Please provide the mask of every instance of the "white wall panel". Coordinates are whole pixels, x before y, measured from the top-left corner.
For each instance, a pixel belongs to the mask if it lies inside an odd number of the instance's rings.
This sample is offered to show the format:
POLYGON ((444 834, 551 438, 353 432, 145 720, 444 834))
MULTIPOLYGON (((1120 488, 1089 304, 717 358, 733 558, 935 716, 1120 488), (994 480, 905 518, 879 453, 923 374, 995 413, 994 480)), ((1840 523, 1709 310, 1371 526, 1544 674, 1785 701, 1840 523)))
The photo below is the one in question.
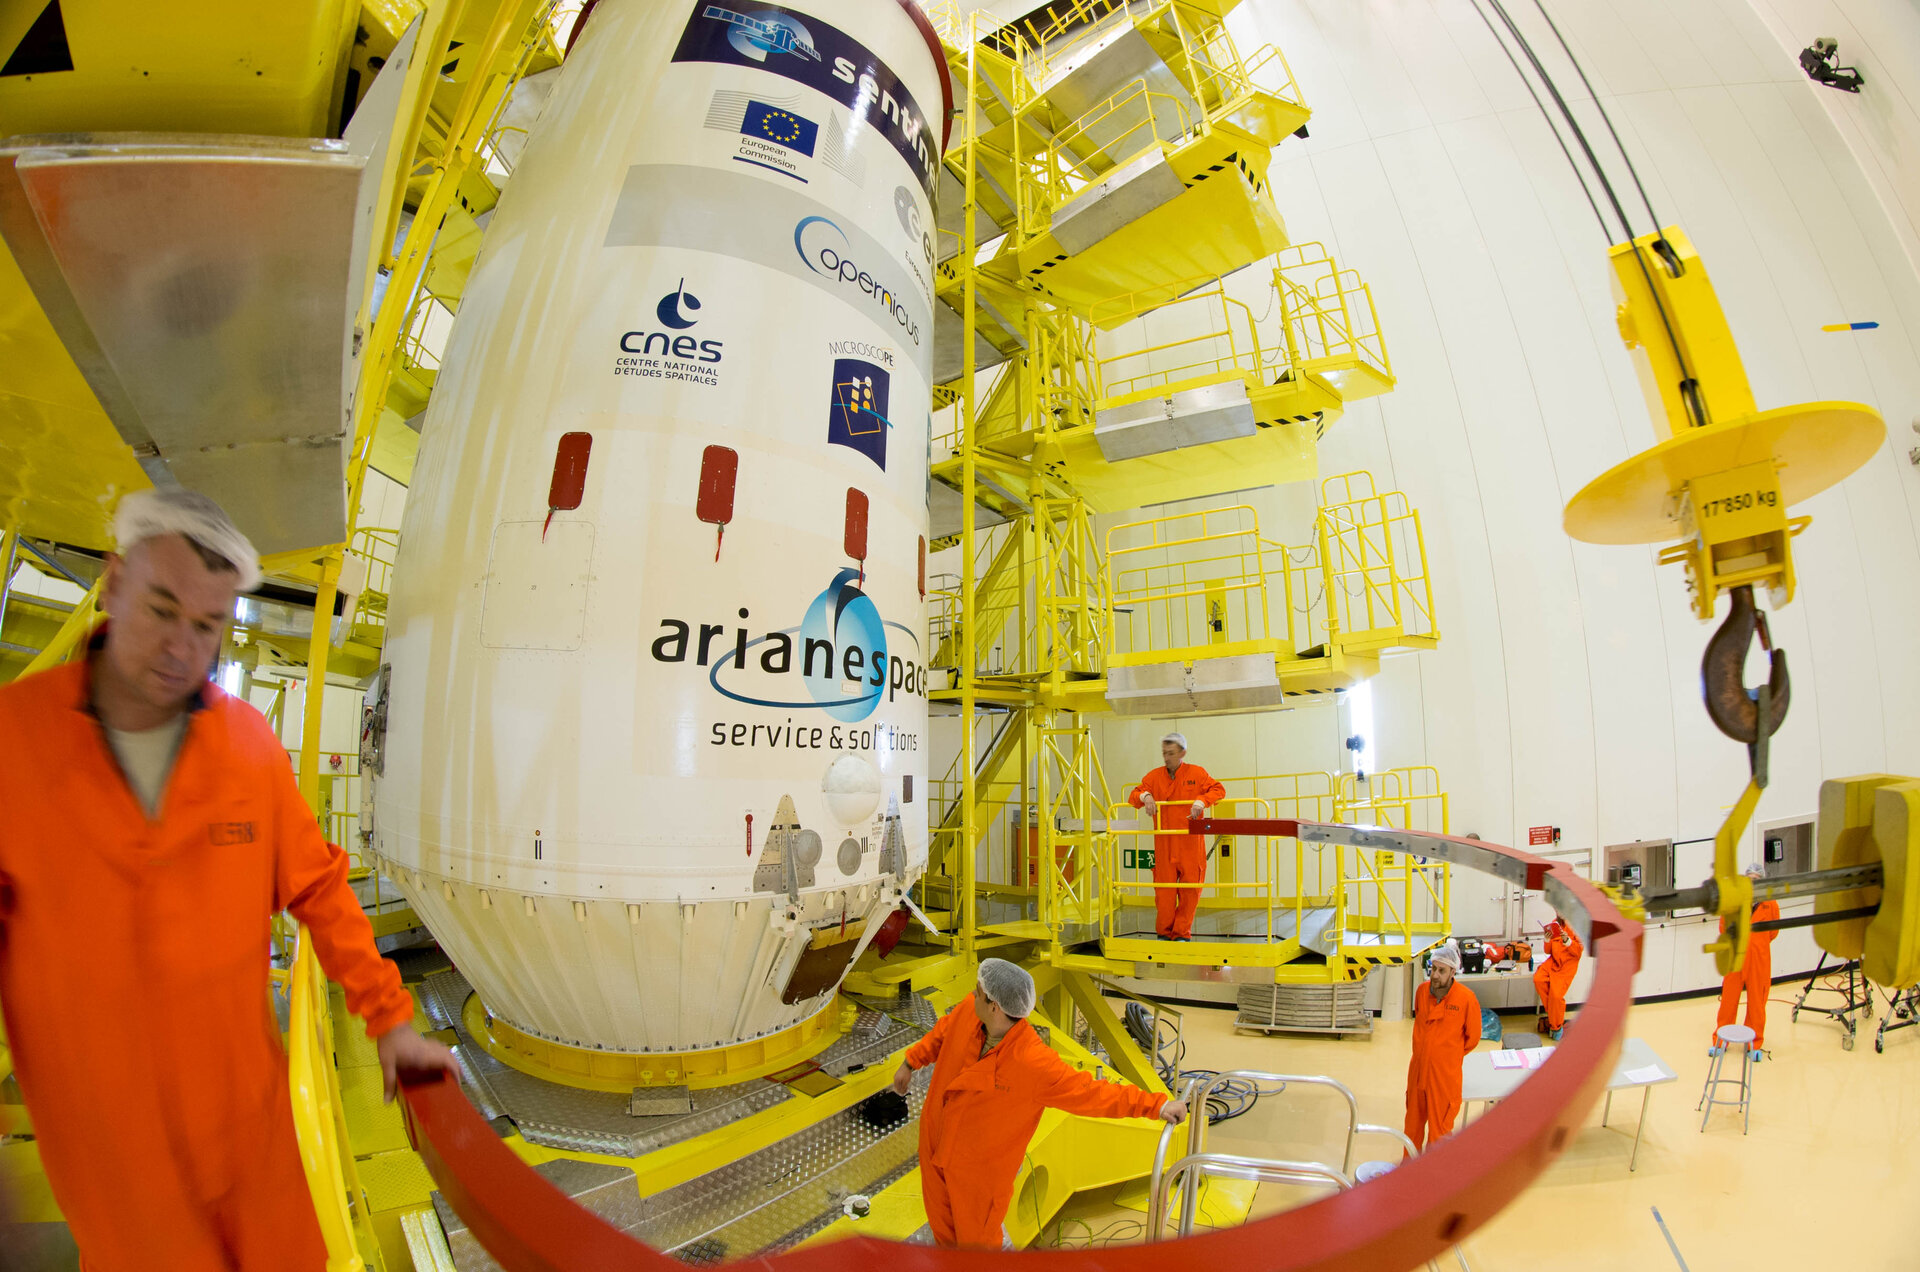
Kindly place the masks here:
MULTIPOLYGON (((1699 658, 1711 628, 1691 616, 1680 571, 1657 567, 1653 549, 1572 545, 1558 528, 1564 501, 1594 476, 1657 438, 1615 326, 1605 238, 1566 160, 1514 71, 1467 0, 1250 0, 1233 17, 1238 35, 1280 44, 1315 111, 1308 138, 1276 153, 1272 186, 1294 239, 1320 239, 1371 282, 1400 386, 1347 415, 1322 444, 1322 472, 1368 467, 1422 509, 1444 643, 1436 652, 1389 663, 1376 683, 1374 713, 1382 764, 1436 763, 1453 795, 1454 828, 1522 842, 1528 824, 1559 824, 1569 845, 1711 835, 1745 780, 1745 751, 1713 730, 1699 702, 1699 658)), ((1796 544, 1799 600, 1772 620, 1793 669, 1795 709, 1775 744, 1762 818, 1804 812, 1823 777, 1873 769, 1920 772, 1920 667, 1909 652, 1920 611, 1920 485, 1904 455, 1920 393, 1920 284, 1906 255, 1920 184, 1901 164, 1920 128, 1897 76, 1882 72, 1856 100, 1808 84, 1790 55, 1815 34, 1836 34, 1863 70, 1883 56, 1920 84, 1920 15, 1894 0, 1835 4, 1771 0, 1612 0, 1551 7, 1614 121, 1661 220, 1684 226, 1712 273, 1761 407, 1836 397, 1876 404, 1892 422, 1896 442, 1844 485, 1795 509, 1816 519, 1796 544), (1877 320, 1877 332, 1823 333, 1822 323, 1877 320)), ((1650 225, 1642 200, 1585 90, 1531 4, 1507 5, 1572 103, 1639 233, 1650 225)), ((1651 933, 1642 993, 1672 992, 1713 983, 1696 924, 1651 933)), ((1252 743, 1263 760, 1313 714, 1258 716, 1252 743)), ((1462 888, 1461 927, 1498 913, 1493 889, 1462 888)), ((1776 967, 1812 957, 1811 941, 1790 934, 1776 944, 1776 967)), ((1104 729, 1113 742, 1163 727, 1143 721, 1104 729)), ((1683 879, 1705 865, 1706 846, 1683 849, 1683 879)))

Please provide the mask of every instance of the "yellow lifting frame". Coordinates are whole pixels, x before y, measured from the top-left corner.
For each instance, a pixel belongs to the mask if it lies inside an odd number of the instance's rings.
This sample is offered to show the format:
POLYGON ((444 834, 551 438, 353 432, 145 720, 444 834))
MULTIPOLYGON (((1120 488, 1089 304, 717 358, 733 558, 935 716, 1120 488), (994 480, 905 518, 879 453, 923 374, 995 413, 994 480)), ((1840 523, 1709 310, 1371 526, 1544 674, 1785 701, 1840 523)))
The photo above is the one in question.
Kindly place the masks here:
POLYGON ((1698 253, 1677 226, 1669 226, 1611 248, 1619 331, 1633 358, 1651 416, 1665 440, 1592 480, 1568 504, 1562 524, 1571 537, 1600 545, 1683 541, 1663 551, 1660 560, 1685 564, 1694 613, 1705 622, 1714 618, 1720 593, 1736 587, 1764 586, 1777 608, 1792 601, 1794 582, 1789 543, 1808 519, 1788 520, 1787 508, 1837 483, 1871 458, 1886 436, 1879 412, 1862 404, 1829 400, 1758 411, 1720 304, 1698 253))

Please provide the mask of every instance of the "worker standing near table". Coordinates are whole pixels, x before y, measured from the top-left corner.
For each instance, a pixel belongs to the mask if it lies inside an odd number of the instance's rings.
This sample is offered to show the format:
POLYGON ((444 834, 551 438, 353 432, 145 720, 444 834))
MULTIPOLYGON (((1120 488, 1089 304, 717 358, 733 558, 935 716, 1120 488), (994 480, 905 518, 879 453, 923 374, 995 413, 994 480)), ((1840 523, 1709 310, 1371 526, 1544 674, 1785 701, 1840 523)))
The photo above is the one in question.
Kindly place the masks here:
POLYGON ((259 582, 255 550, 212 500, 176 486, 124 496, 99 594, 109 618, 77 660, 0 687, 0 952, 0 996, 18 1078, 49 1184, 89 1272, 319 1272, 328 1260, 296 1142, 285 1054, 269 1003, 270 917, 284 908, 305 924, 324 967, 375 1040, 390 1099, 399 1067, 452 1070, 451 1052, 413 1031, 414 1004, 394 964, 381 958, 340 849, 326 842, 300 794, 280 740, 258 711, 208 681, 241 592, 259 582))
MULTIPOLYGON (((1718 1038, 1718 1028, 1735 1022, 1743 989, 1747 997, 1745 1025, 1754 1031, 1755 1038, 1748 1050, 1749 1059, 1757 1062, 1763 1055, 1767 1003, 1772 981, 1770 948, 1776 933, 1770 929, 1750 932, 1746 961, 1724 978, 1714 1034, 1708 1055, 1718 1055, 1722 1045, 1718 1038)), ((1768 898, 1753 905, 1750 921, 1754 923, 1779 919, 1780 913, 1778 903, 1768 898)), ((1764 868, 1756 863, 1745 871, 1747 876, 1757 879, 1764 877, 1764 868)), ((1726 932, 1723 919, 1720 932, 1726 932)))
MULTIPOLYGON (((1225 796, 1225 788, 1202 767, 1185 763, 1186 738, 1176 731, 1162 737, 1163 766, 1147 773, 1129 795, 1129 804, 1146 812, 1161 831, 1186 829, 1190 816, 1203 816, 1207 809, 1225 796)), ((1196 885, 1183 887, 1163 887, 1155 889, 1156 933, 1164 940, 1189 941, 1207 864, 1203 837, 1196 834, 1155 835, 1153 877, 1155 883, 1196 885)))
POLYGON ((1186 1118, 1186 1103, 1166 1095, 1100 1079, 1070 1066, 1043 1041, 1027 1019, 1037 999, 1032 975, 1006 960, 988 958, 980 962, 976 990, 944 1015, 931 1032, 908 1049, 891 1085, 905 1096, 914 1070, 932 1065, 935 1071, 920 1114, 919 1159, 924 1206, 937 1244, 998 1249, 1009 1243, 1003 1228, 1019 1166, 1045 1108, 1094 1117, 1155 1117, 1176 1126, 1186 1118))
POLYGON ((1412 1055, 1407 1077, 1405 1135, 1421 1150, 1451 1132, 1461 1107, 1464 1059, 1481 1041, 1481 1010, 1476 995, 1456 978, 1462 967, 1462 957, 1451 941, 1436 948, 1430 958, 1430 981, 1415 993, 1412 1055))
POLYGON ((1533 980, 1546 1021, 1546 1037, 1558 1041, 1564 1025, 1567 993, 1583 953, 1583 945, 1565 922, 1557 916, 1546 925, 1544 932, 1545 960, 1535 972, 1533 980))

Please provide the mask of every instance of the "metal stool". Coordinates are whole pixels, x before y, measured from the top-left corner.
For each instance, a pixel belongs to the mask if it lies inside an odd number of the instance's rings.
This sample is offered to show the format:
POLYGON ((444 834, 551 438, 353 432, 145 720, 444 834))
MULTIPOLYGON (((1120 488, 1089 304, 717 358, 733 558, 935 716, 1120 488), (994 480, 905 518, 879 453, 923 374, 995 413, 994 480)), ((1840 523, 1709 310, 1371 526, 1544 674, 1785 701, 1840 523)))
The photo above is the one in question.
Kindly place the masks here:
POLYGON ((1698 1107, 1704 1111, 1701 1129, 1703 1133, 1715 1105, 1739 1106, 1743 1114, 1743 1134, 1747 1133, 1750 1118, 1752 1057, 1756 1035, 1751 1027, 1735 1024, 1720 1026, 1715 1035, 1720 1044, 1719 1054, 1713 1057, 1710 1072, 1698 1107), (1735 1044, 1742 1047, 1738 1062, 1738 1076, 1734 1078, 1721 1077, 1723 1064, 1735 1044), (1740 1091, 1736 1099, 1717 1098, 1717 1088, 1722 1085, 1736 1085, 1740 1091))

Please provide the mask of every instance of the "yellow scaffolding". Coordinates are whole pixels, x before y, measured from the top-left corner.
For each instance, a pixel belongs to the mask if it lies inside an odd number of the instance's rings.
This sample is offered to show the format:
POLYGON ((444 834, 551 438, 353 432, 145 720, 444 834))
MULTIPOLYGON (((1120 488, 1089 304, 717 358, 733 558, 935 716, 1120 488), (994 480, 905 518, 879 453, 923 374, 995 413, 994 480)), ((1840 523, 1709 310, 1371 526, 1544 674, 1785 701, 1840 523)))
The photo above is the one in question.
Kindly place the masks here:
MULTIPOLYGON (((1077 0, 1007 25, 939 3, 929 8, 962 99, 945 168, 935 293, 957 320, 937 347, 933 479, 955 492, 960 516, 933 531, 933 544, 959 548, 960 565, 930 590, 935 701, 959 709, 962 741, 951 769, 936 781, 926 908, 963 957, 991 942, 1040 941, 1065 968, 1088 939, 1115 943, 1125 899, 1149 893, 1130 813, 1117 805, 1093 746, 1087 718, 1126 697, 1152 708, 1155 692, 1118 689, 1119 677, 1185 676, 1214 659, 1266 661, 1272 698, 1347 688, 1373 673, 1383 652, 1429 648, 1439 638, 1417 511, 1363 474, 1328 480, 1308 538, 1292 545, 1265 538, 1251 504, 1096 526, 1095 514, 1270 482, 1315 479, 1315 444, 1348 402, 1390 390, 1394 379, 1369 288, 1318 244, 1289 245, 1265 182, 1269 152, 1310 115, 1283 55, 1265 46, 1244 57, 1221 22, 1230 4, 1077 0), (1226 276, 1268 256, 1266 305, 1226 276), (1171 335, 1141 341, 1139 318, 1171 335)), ((1340 931, 1403 951, 1444 920, 1445 886, 1421 871, 1299 845, 1259 844, 1221 858, 1203 896, 1210 909, 1245 901, 1269 915, 1260 959, 1275 966, 1298 954, 1306 908, 1329 908, 1340 931)), ((1250 780, 1234 806, 1323 819, 1358 809, 1387 818, 1424 805, 1389 778, 1343 795, 1331 774, 1250 780)))

